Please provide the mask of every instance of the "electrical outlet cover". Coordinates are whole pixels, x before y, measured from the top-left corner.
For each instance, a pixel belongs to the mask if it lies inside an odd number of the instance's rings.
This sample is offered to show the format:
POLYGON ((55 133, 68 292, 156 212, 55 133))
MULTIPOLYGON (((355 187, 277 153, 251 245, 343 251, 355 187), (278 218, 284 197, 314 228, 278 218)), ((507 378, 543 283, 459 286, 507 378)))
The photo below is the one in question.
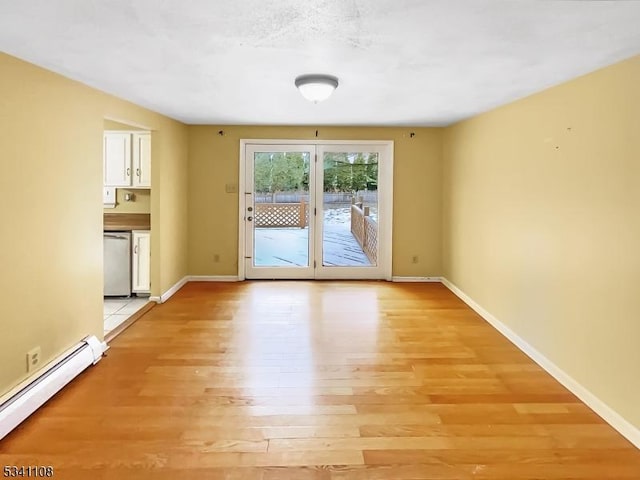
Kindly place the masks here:
POLYGON ((27 372, 31 372, 37 368, 41 361, 41 348, 38 346, 27 352, 27 372))

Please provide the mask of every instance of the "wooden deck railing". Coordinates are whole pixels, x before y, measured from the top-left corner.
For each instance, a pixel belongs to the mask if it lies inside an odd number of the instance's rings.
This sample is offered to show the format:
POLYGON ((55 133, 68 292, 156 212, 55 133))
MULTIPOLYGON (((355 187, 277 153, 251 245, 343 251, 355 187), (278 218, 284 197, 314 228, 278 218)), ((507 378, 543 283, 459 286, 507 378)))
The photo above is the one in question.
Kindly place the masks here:
POLYGON ((308 224, 308 208, 304 201, 299 203, 255 203, 255 213, 254 218, 256 227, 269 228, 298 227, 305 228, 308 224))
POLYGON ((351 231, 363 251, 367 256, 372 265, 377 265, 377 239, 378 233, 377 222, 369 216, 369 207, 363 207, 362 203, 353 201, 351 207, 351 231))

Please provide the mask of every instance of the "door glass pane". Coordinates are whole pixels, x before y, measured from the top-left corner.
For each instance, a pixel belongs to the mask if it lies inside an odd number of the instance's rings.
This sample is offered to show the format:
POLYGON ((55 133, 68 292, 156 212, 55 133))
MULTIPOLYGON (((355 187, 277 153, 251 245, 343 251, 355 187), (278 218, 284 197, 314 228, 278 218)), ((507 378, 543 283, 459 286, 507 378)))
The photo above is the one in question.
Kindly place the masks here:
POLYGON ((377 266, 378 242, 378 153, 346 152, 324 152, 323 161, 324 182, 323 187, 323 266, 377 266))
POLYGON ((253 230, 254 240, 253 265, 261 267, 309 267, 309 184, 310 152, 255 152, 254 157, 254 213, 253 230))

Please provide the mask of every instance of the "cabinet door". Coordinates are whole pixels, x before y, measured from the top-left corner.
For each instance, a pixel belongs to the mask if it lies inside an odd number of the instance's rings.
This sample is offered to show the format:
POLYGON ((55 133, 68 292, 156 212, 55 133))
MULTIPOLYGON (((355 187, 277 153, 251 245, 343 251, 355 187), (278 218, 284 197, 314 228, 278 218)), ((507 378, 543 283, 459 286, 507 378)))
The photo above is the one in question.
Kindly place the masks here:
POLYGON ((150 293, 150 231, 132 231, 132 237, 133 248, 132 251, 132 291, 135 293, 150 293))
POLYGON ((134 173, 132 186, 140 188, 151 188, 151 135, 147 133, 143 134, 136 134, 138 133, 132 135, 133 141, 133 159, 134 173))
POLYGON ((104 149, 103 153, 104 169, 104 186, 131 186, 131 135, 128 133, 104 133, 104 149))

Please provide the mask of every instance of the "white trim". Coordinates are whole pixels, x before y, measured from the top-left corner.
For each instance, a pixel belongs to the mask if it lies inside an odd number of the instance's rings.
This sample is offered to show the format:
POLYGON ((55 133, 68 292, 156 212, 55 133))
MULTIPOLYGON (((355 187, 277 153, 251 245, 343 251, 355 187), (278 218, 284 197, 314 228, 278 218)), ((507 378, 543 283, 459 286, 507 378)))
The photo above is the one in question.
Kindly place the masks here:
MULTIPOLYGON (((326 267, 322 265, 324 241, 323 234, 324 223, 321 216, 316 218, 317 222, 315 259, 319 261, 313 278, 318 279, 353 279, 357 280, 372 279, 391 281, 392 275, 393 202, 394 141, 379 140, 375 142, 369 142, 365 140, 344 142, 339 141, 317 142, 317 157, 319 163, 315 167, 320 170, 319 176, 323 176, 322 164, 325 153, 345 151, 366 153, 374 151, 379 154, 378 163, 378 246, 377 265, 353 267, 346 266, 336 267, 326 267)), ((322 181, 319 177, 315 186, 317 203, 322 211, 324 189, 322 181)))
POLYGON ((243 277, 254 279, 314 279, 314 266, 309 260, 313 259, 314 245, 314 230, 315 226, 311 214, 309 223, 307 249, 307 258, 308 264, 304 266, 287 267, 283 266, 275 267, 263 267, 255 266, 252 259, 254 248, 254 223, 245 221, 245 215, 252 215, 246 209, 250 207, 255 208, 254 187, 254 157, 256 153, 265 151, 309 153, 309 187, 308 191, 309 199, 308 208, 312 211, 315 206, 315 199, 314 190, 316 169, 314 160, 317 156, 318 147, 313 144, 299 144, 293 145, 285 143, 277 145, 272 144, 266 145, 262 144, 258 145, 251 144, 244 147, 244 158, 240 161, 245 167, 244 171, 245 177, 241 184, 243 193, 242 197, 243 203, 240 208, 239 224, 245 229, 242 246, 243 248, 239 256, 243 264, 243 277))
POLYGON ((364 144, 369 145, 387 145, 394 142, 391 140, 322 140, 315 137, 313 137, 306 139, 241 139, 241 148, 248 144, 257 144, 264 145, 275 144, 308 145, 310 144, 315 145, 326 144, 331 145, 335 144, 352 145, 360 145, 364 144))
MULTIPOLYGON (((152 132, 148 130, 104 130, 103 133, 106 134, 123 134, 132 135, 136 134, 143 135, 150 135, 152 132)), ((138 187, 128 186, 128 188, 146 188, 144 187, 138 187)), ((113 188, 127 188, 125 187, 121 187, 117 186, 113 188)))
POLYGON ((393 276, 391 281, 402 283, 400 282, 409 283, 417 282, 428 283, 438 283, 442 282, 442 277, 435 276, 433 277, 425 277, 403 276, 393 276))
POLYGON ((154 301, 157 303, 164 303, 189 281, 189 277, 185 276, 175 284, 171 287, 159 297, 153 296, 155 297, 149 297, 149 301, 154 301))
POLYGON ((245 140, 240 139, 239 158, 238 203, 238 250, 237 264, 238 266, 238 273, 237 278, 241 281, 245 279, 245 261, 244 257, 245 247, 245 221, 244 216, 246 199, 245 198, 246 194, 245 149, 247 144, 245 140))
MULTIPOLYGON (((291 278, 318 279, 374 279, 392 281, 393 190, 394 154, 395 144, 393 140, 322 140, 316 138, 304 139, 240 139, 239 157, 238 200, 238 280, 242 282, 246 277, 246 231, 245 218, 246 196, 252 194, 247 192, 246 165, 246 151, 248 146, 272 145, 283 146, 313 146, 317 153, 324 147, 345 145, 364 146, 373 146, 383 152, 382 170, 379 174, 384 182, 388 180, 388 184, 382 190, 382 203, 386 211, 384 223, 380 229, 381 240, 378 255, 378 266, 359 269, 357 278, 353 274, 349 267, 332 267, 326 270, 324 267, 310 268, 310 272, 292 276, 291 278)), ((314 249, 314 257, 318 260, 322 256, 317 252, 321 245, 321 232, 317 231, 314 238, 316 245, 314 249)), ((259 278, 274 278, 273 273, 264 276, 259 278)), ((278 273, 290 273, 280 269, 278 273)), ((310 190, 310 197, 314 196, 310 190)), ((277 278, 289 278, 288 276, 282 277, 277 278)), ((320 186, 314 185, 321 190, 320 186)))
POLYGON ((640 448, 640 429, 629 422, 603 401, 527 342, 516 333, 481 306, 465 293, 447 279, 442 276, 442 283, 457 296, 514 344, 540 366, 593 410, 609 424, 638 448, 640 448))
POLYGON ((160 296, 150 296, 148 301, 153 301, 157 303, 164 303, 170 298, 187 283, 192 281, 215 282, 235 282, 240 281, 238 277, 233 275, 227 276, 193 276, 187 275, 180 280, 160 296))
MULTIPOLYGON (((106 120, 111 121, 132 127, 142 129, 150 132, 154 130, 154 129, 148 126, 124 119, 118 117, 106 115, 106 116, 102 117, 106 120)), ((135 130, 138 132, 140 130, 135 130)))
POLYGON ((243 280, 238 277, 239 276, 227 275, 212 276, 198 275, 193 276, 189 276, 188 279, 189 282, 237 282, 243 280))

